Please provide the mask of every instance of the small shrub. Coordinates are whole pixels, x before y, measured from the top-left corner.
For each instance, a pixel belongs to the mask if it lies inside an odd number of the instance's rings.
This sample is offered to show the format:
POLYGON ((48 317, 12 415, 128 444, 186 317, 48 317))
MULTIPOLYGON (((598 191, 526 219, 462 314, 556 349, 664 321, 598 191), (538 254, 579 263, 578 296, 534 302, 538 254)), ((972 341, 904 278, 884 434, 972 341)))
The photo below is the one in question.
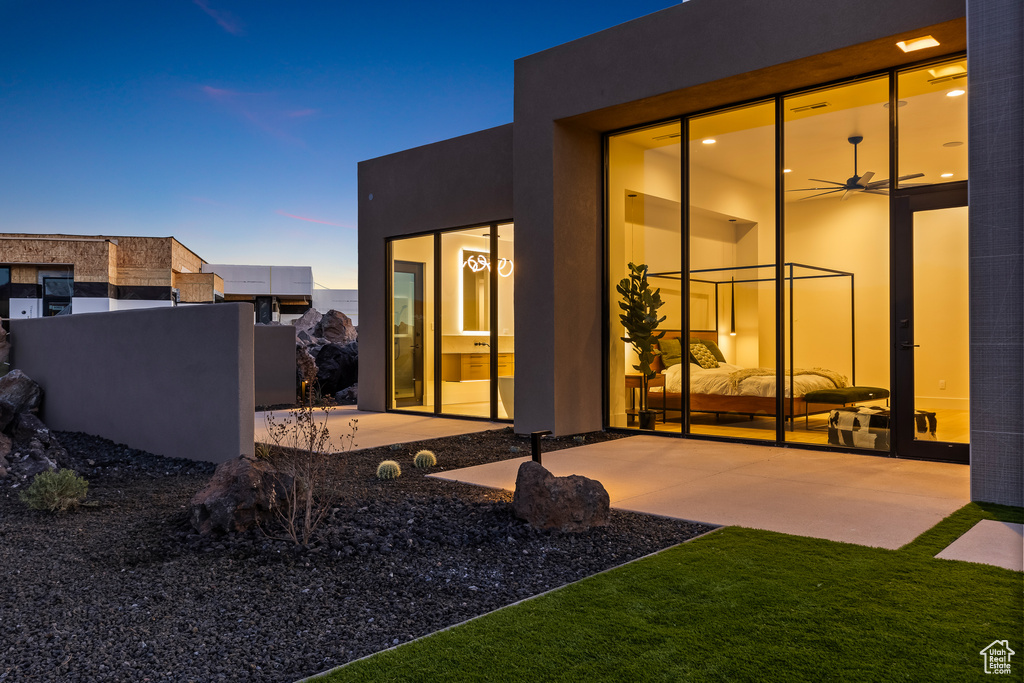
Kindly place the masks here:
POLYGON ((396 461, 390 460, 386 460, 381 462, 378 466, 376 473, 377 478, 384 480, 398 478, 401 474, 401 470, 399 465, 396 461))
POLYGON ((265 443, 257 443, 255 446, 255 458, 262 460, 270 460, 272 453, 270 445, 265 443))
POLYGON ((85 500, 87 494, 88 482, 69 469, 62 469, 58 471, 44 471, 35 476, 30 486, 20 494, 20 499, 33 509, 63 512, 75 508, 85 500))
POLYGON ((577 443, 584 443, 586 439, 587 438, 583 435, 577 435, 573 436, 573 441, 577 443))
POLYGON ((402 445, 397 443, 395 444, 390 444, 389 446, 389 450, 394 451, 398 451, 402 449, 402 445))
POLYGON ((422 450, 415 454, 413 463, 416 468, 428 468, 436 466, 437 462, 435 454, 428 450, 422 450))

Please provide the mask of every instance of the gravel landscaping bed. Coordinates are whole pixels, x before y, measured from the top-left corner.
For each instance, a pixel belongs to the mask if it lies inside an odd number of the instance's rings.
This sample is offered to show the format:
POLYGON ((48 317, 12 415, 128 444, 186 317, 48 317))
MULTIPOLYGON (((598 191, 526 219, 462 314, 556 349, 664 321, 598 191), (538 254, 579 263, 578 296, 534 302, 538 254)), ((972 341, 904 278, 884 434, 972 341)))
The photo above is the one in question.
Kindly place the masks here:
MULTIPOLYGON (((308 549, 269 539, 260 531, 206 538, 193 533, 188 523, 188 501, 212 475, 213 465, 159 457, 82 434, 58 433, 73 469, 90 481, 89 500, 97 504, 62 516, 29 510, 8 482, 0 485, 0 681, 293 681, 673 545, 709 529, 701 525, 613 511, 611 526, 578 534, 537 531, 511 516, 511 493, 430 479, 410 465, 414 453, 423 447, 435 451, 440 465, 433 472, 528 455, 530 442, 506 429, 335 455, 345 497, 326 522, 320 537, 308 549), (400 460, 404 472, 398 480, 380 481, 373 474, 382 459, 400 460)), ((545 441, 545 451, 581 445, 579 436, 545 441)), ((617 435, 586 434, 587 443, 617 435)))

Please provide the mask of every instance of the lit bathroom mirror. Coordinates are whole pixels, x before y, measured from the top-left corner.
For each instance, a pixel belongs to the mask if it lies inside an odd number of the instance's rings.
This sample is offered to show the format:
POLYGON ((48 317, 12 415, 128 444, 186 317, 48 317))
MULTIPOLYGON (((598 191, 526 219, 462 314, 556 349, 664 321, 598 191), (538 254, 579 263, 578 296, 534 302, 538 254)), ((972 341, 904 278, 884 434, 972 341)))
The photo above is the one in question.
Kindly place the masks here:
POLYGON ((482 251, 463 249, 461 261, 462 265, 462 285, 463 303, 462 307, 463 325, 463 332, 489 332, 490 306, 490 280, 489 253, 482 251))

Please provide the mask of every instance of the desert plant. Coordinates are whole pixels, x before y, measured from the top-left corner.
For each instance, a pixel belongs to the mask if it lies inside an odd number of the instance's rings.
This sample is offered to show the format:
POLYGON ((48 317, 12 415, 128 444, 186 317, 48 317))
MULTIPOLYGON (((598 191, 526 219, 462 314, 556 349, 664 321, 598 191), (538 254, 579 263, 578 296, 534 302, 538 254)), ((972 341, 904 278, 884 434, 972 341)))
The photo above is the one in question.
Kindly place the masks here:
MULTIPOLYGON (((316 408, 309 402, 301 402, 298 409, 290 411, 278 419, 273 412, 264 415, 270 442, 264 445, 264 451, 277 473, 272 482, 282 503, 273 507, 274 516, 283 530, 283 539, 304 546, 308 546, 319 526, 340 498, 340 492, 332 473, 336 463, 331 455, 354 448, 358 424, 356 418, 348 421, 348 430, 337 447, 331 439, 328 424, 331 407, 324 405, 316 408)), ((262 529, 271 537, 281 537, 262 529)))
POLYGON ((648 265, 629 263, 630 276, 621 280, 615 290, 622 296, 618 305, 624 312, 619 316, 628 336, 622 337, 623 341, 630 343, 638 356, 638 365, 631 366, 642 376, 642 385, 640 409, 646 412, 647 382, 656 375, 651 365, 656 355, 661 354, 654 349, 655 342, 664 335, 664 331, 655 333, 658 326, 666 317, 657 318, 657 311, 663 304, 660 294, 660 288, 652 291, 648 282, 648 265))
POLYGON ((436 466, 437 462, 435 454, 428 450, 420 450, 414 457, 413 463, 416 468, 428 468, 436 466))
POLYGON ((64 512, 78 507, 86 498, 88 487, 88 482, 69 469, 62 469, 58 471, 47 470, 36 475, 28 488, 20 494, 20 499, 27 504, 30 508, 55 512, 64 512))
POLYGON ((265 460, 269 460, 272 454, 272 450, 269 444, 263 443, 255 443, 255 455, 257 459, 265 460))
POLYGON ((384 480, 398 478, 401 474, 401 470, 399 464, 393 460, 385 460, 378 464, 376 474, 377 478, 384 480))

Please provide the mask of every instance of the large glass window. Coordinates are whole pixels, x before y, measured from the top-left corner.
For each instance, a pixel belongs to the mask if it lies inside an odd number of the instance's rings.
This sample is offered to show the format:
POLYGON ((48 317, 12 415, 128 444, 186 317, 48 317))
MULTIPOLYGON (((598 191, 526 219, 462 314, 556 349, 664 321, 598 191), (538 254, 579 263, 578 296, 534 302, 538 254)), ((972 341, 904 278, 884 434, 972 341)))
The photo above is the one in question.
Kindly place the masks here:
POLYGON ((663 305, 657 310, 658 326, 655 330, 677 338, 685 326, 682 319, 681 216, 681 126, 676 122, 611 137, 609 141, 608 214, 609 299, 612 303, 609 322, 608 355, 610 426, 635 428, 639 423, 639 412, 644 405, 657 412, 652 424, 657 430, 681 431, 680 409, 665 392, 661 359, 654 366, 658 373, 655 381, 645 383, 638 369, 639 359, 633 345, 624 339, 629 335, 620 319, 622 296, 616 289, 622 279, 630 277, 630 264, 646 269, 649 290, 659 292, 663 305))
POLYGON ((514 227, 506 222, 391 241, 392 314, 391 409, 395 409, 487 418, 512 419, 514 412, 514 296, 513 271, 514 227))
POLYGON ((773 101, 691 119, 689 123, 689 219, 690 349, 694 349, 688 364, 667 370, 669 394, 680 393, 688 369, 691 433, 774 440, 776 435, 775 302, 775 109, 773 101))
POLYGON ((441 340, 441 367, 442 411, 448 414, 490 417, 492 279, 490 226, 465 229, 441 234, 441 281, 442 285, 441 340))
POLYGON ((785 440, 809 443, 828 443, 828 417, 843 401, 815 401, 816 391, 854 386, 879 388, 878 399, 867 403, 884 407, 890 389, 889 180, 889 79, 885 76, 785 98, 785 251, 785 302, 785 384, 787 388, 786 414, 792 416, 785 440))
MULTIPOLYGON (((938 440, 953 443, 967 440, 966 270, 946 257, 966 251, 966 209, 950 209, 914 224, 913 249, 898 247, 890 217, 912 194, 962 192, 962 187, 934 187, 967 179, 967 67, 965 58, 950 59, 864 78, 612 135, 608 137, 607 204, 609 426, 726 437, 889 450, 893 376, 904 377, 906 354, 893 357, 892 330, 916 328, 932 349, 916 351, 915 420, 939 419, 938 440), (649 381, 637 375, 638 359, 623 327, 619 282, 630 275, 630 263, 645 270, 652 291, 658 290, 663 301, 656 333, 665 333, 649 381), (893 321, 892 302, 902 302, 889 279, 892 267, 913 273, 916 320, 893 321), (645 406, 657 414, 654 423, 641 424, 638 413, 645 406), (841 433, 845 428, 866 430, 861 438, 841 433), (866 422, 850 415, 871 415, 869 435, 866 422), (958 326, 963 335, 940 333, 958 326)), ((934 428, 921 438, 936 439, 934 428)))
POLYGON ((967 68, 966 57, 903 72, 898 75, 898 93, 899 163, 900 187, 967 180, 968 147, 967 132, 967 68))

